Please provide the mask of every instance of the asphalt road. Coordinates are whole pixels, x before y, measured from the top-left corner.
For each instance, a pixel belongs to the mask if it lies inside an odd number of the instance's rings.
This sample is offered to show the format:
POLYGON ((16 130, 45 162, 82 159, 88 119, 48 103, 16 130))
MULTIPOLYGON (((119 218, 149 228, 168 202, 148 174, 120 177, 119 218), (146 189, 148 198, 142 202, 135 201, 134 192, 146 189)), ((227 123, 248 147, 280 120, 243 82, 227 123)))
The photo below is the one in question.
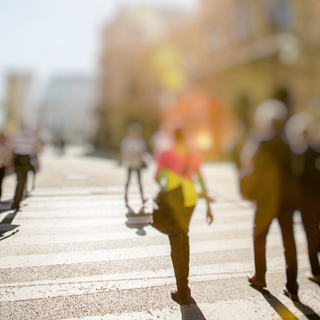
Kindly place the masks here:
MULTIPOLYGON (((281 238, 277 222, 272 225, 267 245, 268 267, 267 290, 260 292, 250 287, 246 280, 247 273, 253 271, 252 228, 253 209, 249 203, 241 199, 238 192, 236 171, 232 165, 226 163, 204 164, 203 171, 210 193, 216 200, 212 207, 215 218, 211 226, 206 226, 204 204, 200 199, 190 224, 191 254, 190 286, 195 303, 189 306, 179 306, 171 300, 169 291, 176 287, 169 255, 170 249, 167 237, 149 226, 137 228, 128 222, 123 198, 125 171, 113 161, 81 156, 81 150, 73 149, 61 159, 48 150, 42 157, 42 168, 36 181, 36 189, 24 200, 22 210, 15 215, 8 210, 10 203, 5 201, 0 208, 0 319, 88 319, 239 319, 320 319, 320 287, 306 279, 304 274, 309 268, 307 256, 305 235, 297 214, 295 227, 299 266, 300 302, 295 304, 280 292, 285 284, 285 267, 281 238)), ((142 174, 146 193, 150 199, 155 195, 157 188, 153 181, 154 167, 152 166, 142 174)), ((11 200, 13 193, 14 175, 5 180, 3 200, 11 200)), ((137 187, 134 180, 130 190, 130 201, 135 209, 139 211, 140 203, 137 187)), ((151 199, 145 211, 150 211, 151 199)))

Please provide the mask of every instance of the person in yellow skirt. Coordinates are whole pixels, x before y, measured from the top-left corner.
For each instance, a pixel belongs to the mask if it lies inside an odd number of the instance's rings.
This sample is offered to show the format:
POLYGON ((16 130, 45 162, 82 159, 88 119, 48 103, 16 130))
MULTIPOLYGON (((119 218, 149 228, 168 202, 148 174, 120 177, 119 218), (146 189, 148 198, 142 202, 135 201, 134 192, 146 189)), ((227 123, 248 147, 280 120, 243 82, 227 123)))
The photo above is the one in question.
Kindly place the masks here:
POLYGON ((171 291, 171 296, 174 301, 180 304, 188 304, 191 296, 191 291, 188 285, 190 248, 189 243, 189 238, 188 233, 190 220, 199 196, 195 188, 195 182, 194 178, 197 177, 202 189, 202 196, 206 198, 207 202, 207 209, 206 218, 209 225, 213 220, 213 216, 211 212, 209 203, 211 200, 207 195, 206 189, 200 171, 200 159, 197 154, 189 150, 185 135, 181 129, 175 130, 175 143, 172 149, 164 152, 159 156, 157 173, 155 179, 167 193, 181 187, 183 198, 182 203, 178 205, 181 211, 176 215, 178 227, 176 233, 168 235, 171 248, 171 257, 177 286, 177 290, 171 291))

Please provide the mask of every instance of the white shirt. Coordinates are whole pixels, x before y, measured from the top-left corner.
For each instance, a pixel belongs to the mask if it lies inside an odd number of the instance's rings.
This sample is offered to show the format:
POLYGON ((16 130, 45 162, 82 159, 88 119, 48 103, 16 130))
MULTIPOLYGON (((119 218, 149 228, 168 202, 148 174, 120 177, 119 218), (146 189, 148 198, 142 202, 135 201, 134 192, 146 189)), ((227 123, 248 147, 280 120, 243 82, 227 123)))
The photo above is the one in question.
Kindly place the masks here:
POLYGON ((147 148, 145 140, 141 137, 132 137, 128 136, 123 139, 121 143, 120 148, 121 153, 124 164, 130 168, 131 169, 141 169, 143 165, 142 160, 142 156, 146 149, 147 148))
POLYGON ((39 138, 38 137, 34 132, 30 131, 18 131, 10 138, 9 143, 12 149, 14 154, 21 155, 33 155, 37 153, 37 147, 39 146, 40 142, 39 138))

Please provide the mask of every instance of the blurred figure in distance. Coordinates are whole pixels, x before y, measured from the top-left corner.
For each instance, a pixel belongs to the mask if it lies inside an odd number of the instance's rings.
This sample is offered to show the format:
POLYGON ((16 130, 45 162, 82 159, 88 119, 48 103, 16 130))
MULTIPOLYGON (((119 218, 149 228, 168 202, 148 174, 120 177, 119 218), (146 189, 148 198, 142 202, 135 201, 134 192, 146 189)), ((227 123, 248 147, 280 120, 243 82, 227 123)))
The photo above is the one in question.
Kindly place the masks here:
POLYGON ((38 156, 39 149, 41 145, 41 141, 37 135, 34 131, 30 129, 25 128, 12 135, 9 141, 9 145, 14 155, 14 160, 15 171, 17 175, 17 182, 14 199, 11 209, 18 211, 20 207, 20 203, 22 199, 24 190, 26 183, 29 170, 30 171, 36 171, 39 169, 38 156))
POLYGON ((7 140, 6 136, 2 133, 0 135, 0 201, 1 203, 2 195, 2 185, 5 174, 6 167, 8 166, 11 158, 11 153, 7 145, 7 140))
POLYGON ((169 124, 165 123, 160 124, 159 128, 158 129, 151 137, 149 141, 150 146, 153 150, 153 156, 156 162, 158 162, 160 155, 165 151, 172 149, 173 145, 173 137, 169 134, 170 129, 169 124))
POLYGON ((147 152, 147 145, 145 140, 142 136, 143 130, 142 126, 139 123, 133 122, 128 125, 128 133, 126 137, 121 141, 120 150, 122 158, 123 163, 127 168, 128 172, 126 185, 125 188, 125 202, 126 206, 130 209, 128 197, 128 190, 130 182, 132 171, 136 171, 138 179, 139 186, 141 199, 143 204, 148 200, 144 198, 143 189, 141 179, 141 169, 147 166, 143 159, 143 155, 147 152))

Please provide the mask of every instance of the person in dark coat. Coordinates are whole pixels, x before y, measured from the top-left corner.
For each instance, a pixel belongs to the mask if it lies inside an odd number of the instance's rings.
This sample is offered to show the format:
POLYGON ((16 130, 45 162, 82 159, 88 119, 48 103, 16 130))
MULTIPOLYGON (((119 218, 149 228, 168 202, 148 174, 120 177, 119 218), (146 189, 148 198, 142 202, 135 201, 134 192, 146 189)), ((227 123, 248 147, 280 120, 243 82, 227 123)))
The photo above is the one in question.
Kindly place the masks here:
POLYGON ((259 105, 255 113, 255 134, 251 133, 250 136, 254 136, 254 141, 248 141, 245 145, 241 156, 241 160, 245 168, 251 165, 251 174, 244 175, 241 182, 241 190, 244 198, 255 202, 256 206, 253 231, 255 273, 248 275, 247 279, 252 286, 263 288, 266 287, 266 240, 270 226, 274 218, 277 218, 281 229, 286 263, 286 272, 287 282, 283 292, 293 300, 298 300, 297 265, 297 258, 293 226, 293 214, 296 208, 296 205, 293 200, 298 190, 290 169, 291 150, 285 140, 284 131, 284 126, 288 116, 288 109, 283 103, 277 100, 271 99, 265 101, 259 105))
POLYGON ((5 174, 6 168, 9 164, 9 162, 11 158, 11 153, 7 145, 7 140, 6 136, 2 133, 0 135, 0 201, 1 203, 2 195, 2 185, 5 174))
POLYGON ((286 132, 294 155, 291 167, 294 174, 297 178, 299 185, 299 208, 307 239, 308 254, 311 268, 311 272, 307 272, 307 276, 310 280, 320 284, 320 267, 318 253, 320 242, 320 233, 319 229, 320 219, 320 193, 319 189, 320 175, 320 123, 315 122, 312 116, 307 113, 298 113, 290 118, 286 126, 286 132))

